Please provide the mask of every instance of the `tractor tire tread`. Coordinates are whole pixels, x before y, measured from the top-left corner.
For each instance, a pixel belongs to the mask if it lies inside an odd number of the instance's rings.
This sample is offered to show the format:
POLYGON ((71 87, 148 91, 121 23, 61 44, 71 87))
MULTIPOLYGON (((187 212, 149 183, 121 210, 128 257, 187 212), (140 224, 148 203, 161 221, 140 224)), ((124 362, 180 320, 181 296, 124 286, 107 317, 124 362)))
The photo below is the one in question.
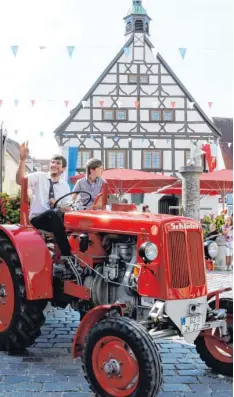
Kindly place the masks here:
MULTIPOLYGON (((210 368, 215 372, 219 374, 231 377, 233 376, 233 365, 221 362, 216 359, 211 355, 206 346, 205 341, 203 336, 198 336, 194 343, 196 347, 197 352, 199 355, 202 361, 210 368)), ((221 298, 220 301, 220 307, 227 310, 227 313, 232 314, 233 312, 233 300, 230 298, 221 298)), ((215 307, 215 300, 209 303, 209 304, 213 310, 215 307)))
POLYGON ((17 254, 11 242, 6 238, 0 236, 0 256, 5 260, 8 265, 13 278, 15 293, 17 296, 17 308, 13 314, 12 321, 8 329, 1 333, 0 334, 0 351, 13 350, 19 349, 22 350, 34 344, 36 339, 41 333, 40 328, 45 322, 45 318, 43 311, 46 303, 42 304, 35 301, 26 301, 26 290, 21 265, 17 254))
MULTIPOLYGON (((90 386, 90 389, 94 392, 97 397, 113 397, 112 395, 107 393, 103 394, 97 391, 93 385, 90 377, 87 372, 87 347, 94 337, 95 333, 99 332, 104 335, 107 329, 113 330, 113 334, 120 333, 126 338, 126 343, 134 340, 135 346, 139 353, 144 364, 147 380, 145 380, 144 397, 155 397, 159 392, 163 379, 162 375, 163 371, 161 359, 157 346, 153 341, 147 332, 144 327, 140 326, 138 323, 131 319, 123 317, 113 318, 110 317, 99 322, 91 329, 87 335, 85 342, 83 359, 82 365, 85 376, 85 378, 90 386)), ((130 397, 138 397, 143 395, 142 390, 133 392, 130 397)))

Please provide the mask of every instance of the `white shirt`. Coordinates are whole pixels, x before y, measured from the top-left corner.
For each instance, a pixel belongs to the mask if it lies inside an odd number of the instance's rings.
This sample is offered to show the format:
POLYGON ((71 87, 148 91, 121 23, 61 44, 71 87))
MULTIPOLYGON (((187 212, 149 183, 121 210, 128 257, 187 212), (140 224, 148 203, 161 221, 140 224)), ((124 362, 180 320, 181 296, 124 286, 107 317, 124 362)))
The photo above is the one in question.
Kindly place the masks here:
MULTIPOLYGON (((50 181, 49 180, 51 177, 49 173, 41 172, 36 172, 28 175, 28 187, 31 191, 31 205, 29 217, 30 221, 33 218, 50 209, 49 200, 50 181)), ((67 182, 63 181, 60 176, 59 182, 53 185, 54 190, 55 200, 70 192, 70 188, 67 182)), ((59 205, 69 205, 71 202, 71 197, 69 196, 60 201, 59 205)))

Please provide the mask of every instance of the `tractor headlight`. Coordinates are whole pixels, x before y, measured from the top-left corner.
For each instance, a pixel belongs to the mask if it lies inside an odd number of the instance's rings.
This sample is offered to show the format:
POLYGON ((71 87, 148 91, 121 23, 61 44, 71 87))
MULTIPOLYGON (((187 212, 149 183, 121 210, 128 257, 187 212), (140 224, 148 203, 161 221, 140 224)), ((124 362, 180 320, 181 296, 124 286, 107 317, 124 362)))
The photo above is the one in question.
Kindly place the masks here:
POLYGON ((211 258, 215 258, 218 254, 218 246, 215 242, 211 242, 208 246, 207 248, 208 252, 208 254, 209 254, 211 258))
POLYGON ((142 244, 140 248, 139 249, 139 255, 143 258, 150 262, 157 258, 158 254, 158 249, 157 245, 154 244, 149 242, 145 242, 147 243, 142 244))

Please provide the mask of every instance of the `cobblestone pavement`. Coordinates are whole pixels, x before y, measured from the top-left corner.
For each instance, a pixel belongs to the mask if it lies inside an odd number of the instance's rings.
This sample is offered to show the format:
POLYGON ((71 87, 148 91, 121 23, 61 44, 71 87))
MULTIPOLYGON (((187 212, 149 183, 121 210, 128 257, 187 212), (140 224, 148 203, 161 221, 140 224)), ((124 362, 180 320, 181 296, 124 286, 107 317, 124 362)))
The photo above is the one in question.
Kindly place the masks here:
MULTIPOLYGON (((83 375, 81 367, 80 360, 71 360, 71 346, 73 337, 79 322, 79 314, 71 310, 52 310, 47 313, 47 320, 45 325, 42 329, 42 334, 38 339, 33 347, 17 356, 12 356, 0 351, 0 397, 88 397, 92 396, 83 375)), ((200 359, 193 345, 186 344, 181 338, 159 340, 159 345, 162 357, 164 372, 164 382, 159 397, 204 397, 232 397, 232 379, 213 374, 200 359)), ((209 290, 232 285, 232 273, 226 273, 213 272, 208 275, 209 290)))

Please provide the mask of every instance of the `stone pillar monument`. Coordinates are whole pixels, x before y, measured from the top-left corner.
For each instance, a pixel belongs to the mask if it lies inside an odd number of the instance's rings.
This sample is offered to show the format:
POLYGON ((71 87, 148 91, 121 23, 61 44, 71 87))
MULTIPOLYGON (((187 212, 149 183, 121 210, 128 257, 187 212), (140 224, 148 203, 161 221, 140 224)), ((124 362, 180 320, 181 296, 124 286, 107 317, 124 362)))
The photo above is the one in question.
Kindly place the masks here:
POLYGON ((182 181, 182 198, 183 216, 195 219, 199 221, 200 219, 200 174, 202 173, 201 160, 198 156, 193 163, 195 165, 189 165, 181 168, 179 172, 180 172, 183 178, 182 181))

